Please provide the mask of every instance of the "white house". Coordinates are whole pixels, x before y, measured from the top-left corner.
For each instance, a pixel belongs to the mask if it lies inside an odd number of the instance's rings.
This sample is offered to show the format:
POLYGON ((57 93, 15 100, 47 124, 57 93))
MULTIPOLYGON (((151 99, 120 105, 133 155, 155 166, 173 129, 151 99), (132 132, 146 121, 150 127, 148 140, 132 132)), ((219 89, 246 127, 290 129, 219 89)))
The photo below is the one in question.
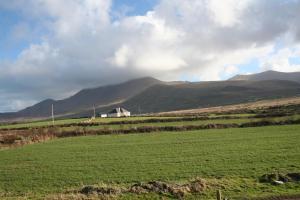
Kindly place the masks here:
POLYGON ((101 114, 101 118, 107 118, 108 117, 107 114, 101 114))
POLYGON ((127 110, 123 108, 119 107, 120 108, 116 108, 111 111, 107 114, 107 117, 130 117, 130 115, 131 113, 127 110))

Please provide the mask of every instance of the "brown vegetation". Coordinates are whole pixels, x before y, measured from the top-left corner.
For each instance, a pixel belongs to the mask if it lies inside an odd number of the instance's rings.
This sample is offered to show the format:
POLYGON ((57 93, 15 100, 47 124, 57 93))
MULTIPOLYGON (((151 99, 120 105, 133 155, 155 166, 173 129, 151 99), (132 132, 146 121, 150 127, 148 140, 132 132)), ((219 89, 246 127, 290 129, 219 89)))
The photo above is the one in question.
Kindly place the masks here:
POLYGON ((145 183, 140 182, 132 185, 128 187, 112 186, 106 186, 102 187, 96 186, 85 186, 78 191, 72 191, 72 193, 78 193, 82 194, 86 196, 97 195, 101 197, 108 196, 115 196, 127 193, 138 194, 156 193, 162 195, 170 196, 177 199, 182 199, 188 194, 202 193, 207 189, 207 185, 205 180, 200 178, 196 178, 196 179, 189 182, 185 184, 174 184, 158 181, 152 181, 145 183))
POLYGON ((300 97, 295 97, 291 98, 286 98, 270 100, 266 100, 248 103, 238 104, 233 105, 223 106, 204 108, 195 109, 183 110, 167 112, 162 112, 154 115, 165 116, 172 116, 177 115, 175 116, 186 115, 204 114, 213 113, 218 113, 222 114, 227 113, 240 113, 240 111, 246 112, 250 112, 250 114, 253 110, 260 109, 268 109, 268 108, 284 106, 291 105, 300 105, 300 97))
POLYGON ((39 142, 47 140, 54 138, 59 138, 79 136, 96 135, 122 134, 145 133, 157 132, 186 131, 212 129, 239 128, 254 127, 277 125, 283 125, 300 124, 300 119, 293 120, 292 118, 288 120, 280 121, 265 120, 252 122, 248 122, 240 124, 235 123, 227 124, 213 124, 197 125, 175 126, 148 126, 127 128, 115 129, 107 129, 107 128, 96 130, 86 130, 85 127, 78 127, 74 130, 68 131, 62 130, 57 127, 39 128, 32 128, 25 130, 0 131, 0 146, 16 146, 33 143, 39 142))

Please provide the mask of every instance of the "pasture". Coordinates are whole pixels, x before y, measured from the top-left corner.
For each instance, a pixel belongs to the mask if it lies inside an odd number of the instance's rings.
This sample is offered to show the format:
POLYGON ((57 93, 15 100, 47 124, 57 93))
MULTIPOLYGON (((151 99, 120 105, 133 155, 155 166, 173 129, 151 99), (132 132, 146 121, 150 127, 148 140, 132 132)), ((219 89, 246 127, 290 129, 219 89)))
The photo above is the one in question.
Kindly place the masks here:
MULTIPOLYGON (((193 180, 201 178, 206 184, 199 192, 185 192, 183 199, 215 199, 216 190, 221 190, 224 196, 233 199, 264 197, 282 195, 298 195, 300 190, 300 184, 297 178, 278 185, 274 184, 273 180, 265 182, 259 181, 263 175, 275 174, 279 176, 293 173, 299 176, 300 168, 300 136, 299 113, 276 115, 265 112, 267 116, 260 113, 253 113, 213 114, 191 118, 183 116, 178 117, 146 117, 111 119, 97 119, 98 125, 85 125, 80 123, 79 119, 62 120, 57 122, 56 131, 72 131, 84 128, 84 136, 63 138, 57 137, 22 146, 14 145, 8 148, 0 149, 0 199, 16 198, 27 199, 70 199, 70 195, 76 199, 93 199, 105 194, 88 194, 80 192, 83 187, 90 185, 102 188, 118 188, 121 192, 117 194, 108 193, 109 197, 119 199, 139 199, 143 198, 154 199, 164 198, 168 199, 180 198, 167 190, 163 192, 152 191, 141 193, 134 192, 119 188, 130 188, 134 185, 158 181, 174 185, 187 184, 193 180), (242 125, 250 122, 263 125, 259 127, 215 129, 213 125, 208 127, 213 129, 202 129, 190 131, 162 132, 153 132, 129 134, 121 134, 123 130, 132 129, 136 127, 179 127, 199 125, 224 124, 235 124, 242 125), (89 131, 98 131, 103 130, 119 130, 118 134, 89 135, 89 131), (287 121, 292 121, 294 125, 285 125, 287 121), (265 126, 264 120, 271 122, 265 126), (280 125, 272 126, 273 121, 280 125)), ((1 127, 0 136, 9 133, 18 133, 16 129, 29 127, 35 129, 35 135, 42 134, 48 121, 6 125, 1 127)))
MULTIPOLYGON (((141 134, 110 136, 94 136, 60 139, 38 144, 30 145, 20 148, 1 151, 0 156, 0 183, 1 193, 9 192, 14 195, 27 195, 31 193, 42 195, 59 193, 65 190, 91 184, 115 182, 128 183, 155 180, 182 181, 196 177, 201 177, 210 179, 219 178, 226 180, 247 180, 251 182, 266 173, 278 172, 282 173, 300 171, 300 147, 298 143, 300 139, 300 126, 295 126, 267 127, 240 129, 214 130, 196 131, 180 133, 141 134)), ((234 188, 228 189, 228 195, 234 195, 234 188)), ((300 190, 300 184, 288 186, 300 190)), ((247 188, 238 192, 242 194, 247 192, 247 188)), ((279 186, 278 190, 283 190, 286 186, 279 186)), ((260 194, 264 191, 255 191, 260 194)))
MULTIPOLYGON (((21 123, 6 123, 0 124, 0 130, 3 129, 10 129, 29 128, 35 128, 48 126, 52 126, 52 120, 43 120, 41 121, 37 121, 21 123)), ((157 118, 158 117, 133 117, 129 118, 97 118, 92 122, 105 123, 116 122, 120 121, 124 121, 141 120, 157 118)), ((86 121, 90 119, 88 118, 76 118, 72 119, 61 119, 55 120, 55 125, 64 125, 77 123, 81 123, 86 121)), ((160 119, 169 118, 171 117, 159 117, 160 119)))

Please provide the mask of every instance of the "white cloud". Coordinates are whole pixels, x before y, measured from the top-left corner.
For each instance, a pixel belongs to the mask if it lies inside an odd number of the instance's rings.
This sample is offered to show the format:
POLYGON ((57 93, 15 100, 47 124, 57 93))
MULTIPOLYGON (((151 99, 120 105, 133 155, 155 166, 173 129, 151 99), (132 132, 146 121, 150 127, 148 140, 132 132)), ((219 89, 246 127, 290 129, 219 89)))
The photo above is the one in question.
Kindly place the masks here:
POLYGON ((232 75, 238 72, 239 70, 237 66, 231 65, 226 67, 225 66, 224 73, 225 71, 225 75, 232 75))
POLYGON ((110 63, 119 67, 124 67, 128 65, 129 61, 130 54, 132 54, 131 49, 126 45, 122 45, 115 53, 113 58, 108 59, 108 60, 110 63))
POLYGON ((298 48, 285 48, 281 49, 274 53, 267 56, 266 57, 266 58, 261 61, 261 66, 262 70, 271 70, 287 72, 291 72, 300 71, 300 64, 294 64, 290 62, 290 59, 293 58, 299 58, 300 56, 299 51, 300 53, 300 46, 296 47, 298 48))
MULTIPOLYGON (((0 2, 0 9, 10 9, 22 13, 25 19, 29 18, 34 21, 38 21, 38 27, 44 29, 46 33, 41 35, 38 42, 32 44, 20 54, 14 62, 0 64, 0 91, 2 88, 1 102, 8 98, 29 103, 49 97, 56 98, 63 98, 80 89, 95 86, 122 81, 132 78, 144 76, 154 76, 163 80, 178 79, 183 75, 190 77, 197 77, 201 80, 219 80, 224 73, 228 75, 239 72, 236 66, 243 65, 253 59, 259 59, 262 64, 263 68, 270 68, 282 71, 293 71, 298 70, 299 66, 289 62, 289 57, 298 56, 299 48, 292 50, 300 40, 299 17, 300 1, 287 1, 283 3, 279 1, 257 0, 220 0, 161 0, 154 9, 141 16, 129 16, 121 15, 114 22, 111 16, 111 0, 105 0, 13 0, 9 3, 0 2), (274 54, 274 49, 278 48, 278 41, 282 47, 274 54)), ((29 34, 25 25, 15 29, 16 37, 23 37, 23 32, 29 34)))
POLYGON ((223 26, 233 26, 237 24, 238 23, 242 23, 244 22, 240 21, 240 16, 247 7, 247 5, 251 2, 248 0, 227 0, 223 1, 217 0, 208 0, 207 3, 208 9, 213 13, 213 17, 216 22, 223 26))
POLYGON ((179 68, 187 66, 187 63, 181 58, 173 52, 168 49, 164 51, 164 49, 147 49, 147 51, 138 56, 138 57, 135 61, 135 66, 138 68, 149 71, 151 72, 152 70, 159 71, 167 71, 179 69, 179 68))

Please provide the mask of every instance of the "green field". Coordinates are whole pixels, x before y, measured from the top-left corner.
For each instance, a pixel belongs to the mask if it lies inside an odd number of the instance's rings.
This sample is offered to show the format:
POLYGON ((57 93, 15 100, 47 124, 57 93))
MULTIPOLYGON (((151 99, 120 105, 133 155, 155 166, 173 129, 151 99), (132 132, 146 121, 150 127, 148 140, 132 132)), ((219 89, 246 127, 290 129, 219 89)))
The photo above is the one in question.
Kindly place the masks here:
MULTIPOLYGON (((240 124, 250 122, 260 122, 258 121, 266 120, 265 118, 239 118, 235 119, 214 119, 204 120, 186 121, 166 122, 145 123, 127 124, 104 125, 94 126, 90 126, 86 127, 86 130, 95 130, 106 129, 117 130, 134 128, 147 126, 152 127, 159 127, 180 126, 200 125, 215 124, 240 124)), ((292 115, 294 116, 276 117, 270 117, 266 119, 268 120, 275 121, 281 121, 291 119, 300 119, 300 115, 292 115)), ((77 126, 71 126, 73 127, 63 128, 63 130, 73 130, 79 127, 77 126)))
MULTIPOLYGON (((104 124, 93 126, 86 126, 84 130, 99 130, 103 129, 110 130, 118 130, 134 128, 143 127, 147 126, 150 127, 158 127, 181 126, 199 125, 216 124, 240 124, 250 122, 257 122, 265 120, 280 121, 291 119, 295 120, 300 119, 300 115, 295 115, 280 117, 256 118, 250 118, 255 115, 245 114, 233 114, 229 115, 211 115, 210 118, 206 120, 200 119, 188 121, 161 122, 150 122, 146 123, 141 121, 155 119, 159 120, 170 119, 182 119, 182 117, 144 117, 122 118, 98 118, 92 122, 95 123, 102 123, 104 124), (112 122, 124 122, 124 124, 107 124, 112 122), (233 119, 222 119, 222 117, 233 117, 233 119), (125 124, 127 121, 136 122, 134 123, 125 124)), ((9 129, 24 128, 29 127, 31 128, 46 127, 52 124, 51 121, 41 121, 39 122, 34 122, 22 123, 6 125, 0 125, 0 129, 9 129)), ((75 124, 69 127, 61 127, 60 130, 67 131, 77 130, 83 127, 80 125, 77 126, 76 124, 81 123, 87 120, 87 118, 83 118, 81 119, 73 119, 59 120, 55 122, 55 125, 60 125, 75 124)))
MULTIPOLYGON (((0 130, 3 129, 7 129, 24 128, 28 127, 32 128, 37 127, 50 126, 52 125, 52 121, 50 120, 46 120, 42 121, 39 121, 19 123, 5 124, 0 124, 0 130)), ((126 121, 138 120, 155 119, 175 118, 177 117, 131 117, 129 118, 96 118, 93 122, 107 123, 111 122, 126 121)), ((88 118, 80 118, 76 119, 63 119, 55 120, 55 125, 63 125, 77 123, 81 123, 86 121, 90 119, 88 118)))
MULTIPOLYGON (((300 124, 291 126, 277 126, 253 128, 236 129, 207 130, 173 133, 175 132, 124 135, 90 136, 59 139, 37 144, 29 145, 15 149, 0 150, 0 197, 5 198, 9 196, 26 196, 34 198, 63 192, 67 190, 79 188, 85 185, 113 182, 126 185, 141 181, 160 180, 174 182, 185 181, 199 176, 212 182, 218 182, 226 195, 237 198, 244 196, 252 197, 264 195, 291 194, 300 193, 300 183, 290 183, 278 186, 273 186, 267 183, 258 183, 259 177, 267 173, 278 172, 282 173, 295 172, 300 172, 300 124)), ((203 199, 211 199, 215 191, 213 187, 202 194, 203 199)), ((126 194, 123 198, 129 198, 126 194)))

